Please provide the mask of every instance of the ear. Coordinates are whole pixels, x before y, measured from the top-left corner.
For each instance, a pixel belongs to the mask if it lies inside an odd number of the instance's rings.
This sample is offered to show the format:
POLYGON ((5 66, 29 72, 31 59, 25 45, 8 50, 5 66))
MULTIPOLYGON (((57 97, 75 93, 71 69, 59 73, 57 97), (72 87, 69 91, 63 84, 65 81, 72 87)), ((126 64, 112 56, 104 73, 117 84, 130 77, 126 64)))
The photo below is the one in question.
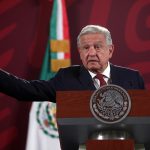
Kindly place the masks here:
POLYGON ((114 45, 113 44, 109 46, 109 51, 110 59, 112 57, 114 50, 114 45))

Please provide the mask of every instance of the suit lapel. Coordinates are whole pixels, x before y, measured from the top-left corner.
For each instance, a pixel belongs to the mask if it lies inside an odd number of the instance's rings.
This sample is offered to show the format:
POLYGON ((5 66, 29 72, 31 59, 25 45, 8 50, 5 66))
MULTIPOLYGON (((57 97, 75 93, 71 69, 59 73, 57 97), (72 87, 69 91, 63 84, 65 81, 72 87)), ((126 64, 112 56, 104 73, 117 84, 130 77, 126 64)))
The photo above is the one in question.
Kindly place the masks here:
MULTIPOLYGON (((80 82, 84 88, 85 89, 94 90, 96 89, 94 85, 93 81, 89 73, 85 67, 83 66, 81 66, 80 69, 79 78, 80 82)), ((110 68, 111 79, 110 83, 113 84, 120 85, 121 81, 120 82, 120 78, 118 74, 118 71, 117 71, 115 66, 111 64, 110 63, 111 70, 110 68)))
MULTIPOLYGON (((84 88, 85 89, 94 90, 96 89, 93 83, 93 81, 89 73, 85 67, 83 66, 80 67, 79 79, 81 83, 84 88)), ((111 70, 110 68, 111 79, 110 83, 112 84, 119 85, 119 86, 123 85, 123 82, 120 78, 120 74, 117 68, 118 67, 116 67, 112 64, 110 64, 110 66, 111 70)))
POLYGON ((81 83, 84 87, 85 89, 94 90, 96 89, 93 83, 93 81, 88 71, 86 71, 88 70, 84 68, 86 67, 81 66, 80 71, 79 79, 81 83))
POLYGON ((111 82, 109 83, 119 85, 123 82, 120 80, 119 73, 118 71, 117 71, 115 66, 111 64, 110 65, 111 70, 110 68, 111 80, 111 82))

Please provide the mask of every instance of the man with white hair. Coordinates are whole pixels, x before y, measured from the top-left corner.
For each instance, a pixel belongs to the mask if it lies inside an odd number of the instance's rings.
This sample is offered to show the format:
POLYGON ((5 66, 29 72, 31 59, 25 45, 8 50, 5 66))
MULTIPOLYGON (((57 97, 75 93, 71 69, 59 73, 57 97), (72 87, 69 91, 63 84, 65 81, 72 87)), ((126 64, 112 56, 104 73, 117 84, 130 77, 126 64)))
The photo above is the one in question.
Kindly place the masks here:
POLYGON ((7 72, 0 70, 0 91, 19 100, 46 101, 56 102, 56 91, 79 90, 94 90, 98 88, 104 84, 108 84, 110 83, 121 86, 125 89, 144 89, 144 83, 143 79, 138 71, 131 69, 114 65, 110 63, 110 60, 113 55, 114 50, 114 46, 112 40, 109 30, 104 27, 96 25, 88 25, 82 29, 78 36, 77 41, 78 50, 82 61, 83 65, 78 65, 60 69, 54 77, 47 81, 39 80, 34 80, 28 81, 17 77, 7 72), (98 79, 97 76, 101 76, 101 80, 98 79))

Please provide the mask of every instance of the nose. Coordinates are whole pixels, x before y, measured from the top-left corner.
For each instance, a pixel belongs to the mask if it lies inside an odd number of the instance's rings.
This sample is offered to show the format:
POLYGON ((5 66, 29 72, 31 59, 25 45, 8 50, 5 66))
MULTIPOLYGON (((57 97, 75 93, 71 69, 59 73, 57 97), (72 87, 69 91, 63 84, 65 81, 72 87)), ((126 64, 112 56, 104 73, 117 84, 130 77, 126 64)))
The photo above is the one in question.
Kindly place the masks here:
POLYGON ((95 46, 91 46, 89 49, 89 55, 96 55, 96 51, 94 47, 95 46))

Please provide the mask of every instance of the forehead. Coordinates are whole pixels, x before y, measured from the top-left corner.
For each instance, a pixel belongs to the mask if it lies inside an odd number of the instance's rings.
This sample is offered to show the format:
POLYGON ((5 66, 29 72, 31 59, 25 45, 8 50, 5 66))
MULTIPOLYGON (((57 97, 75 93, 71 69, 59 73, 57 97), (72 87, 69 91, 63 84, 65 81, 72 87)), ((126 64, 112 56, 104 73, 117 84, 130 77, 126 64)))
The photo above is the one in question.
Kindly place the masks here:
POLYGON ((80 37, 80 44, 89 43, 93 42, 91 43, 95 42, 93 43, 98 42, 105 42, 106 40, 105 35, 101 33, 87 33, 89 34, 85 34, 80 37))

